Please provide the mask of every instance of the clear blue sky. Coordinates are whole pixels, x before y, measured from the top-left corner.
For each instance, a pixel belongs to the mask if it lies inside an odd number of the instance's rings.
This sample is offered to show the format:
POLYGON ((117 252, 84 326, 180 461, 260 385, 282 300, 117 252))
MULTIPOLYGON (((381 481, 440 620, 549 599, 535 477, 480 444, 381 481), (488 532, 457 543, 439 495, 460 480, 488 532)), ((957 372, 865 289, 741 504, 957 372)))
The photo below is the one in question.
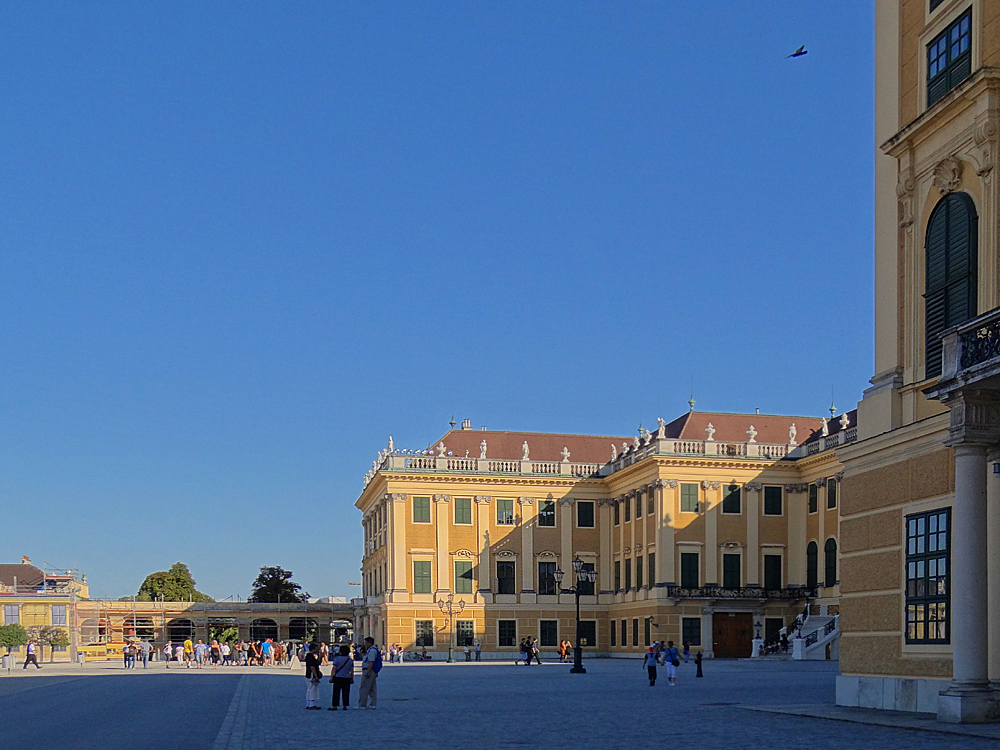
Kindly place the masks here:
POLYGON ((443 434, 452 415, 497 429, 623 434, 686 411, 692 381, 699 409, 821 415, 831 401, 851 409, 872 373, 873 29, 871 2, 240 3, 0 3, 0 508, 0 558, 80 567, 98 595, 132 595, 146 574, 182 560, 212 596, 247 595, 259 565, 286 566, 314 596, 355 594, 361 553, 360 515, 353 506, 372 459, 391 433, 398 447, 423 447, 443 434), (808 56, 784 59, 802 43, 808 56))

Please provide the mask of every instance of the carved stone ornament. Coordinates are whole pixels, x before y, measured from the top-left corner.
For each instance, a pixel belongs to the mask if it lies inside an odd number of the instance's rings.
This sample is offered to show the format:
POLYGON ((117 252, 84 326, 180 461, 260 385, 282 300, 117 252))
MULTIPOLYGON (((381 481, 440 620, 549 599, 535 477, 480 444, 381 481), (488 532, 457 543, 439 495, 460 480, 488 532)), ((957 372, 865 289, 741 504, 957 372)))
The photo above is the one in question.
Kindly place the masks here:
POLYGON ((661 418, 656 418, 659 426, 656 435, 657 439, 665 439, 665 428, 666 424, 665 420, 661 418))
POLYGON ((665 479, 667 480, 662 480, 665 486, 671 489, 676 489, 680 481, 676 479, 665 479))
POLYGON ((575 504, 575 499, 571 497, 564 497, 559 500, 559 506, 571 506, 575 504))
POLYGON ((808 491, 808 484, 802 483, 797 484, 786 484, 785 487, 786 492, 791 493, 804 493, 808 491))
POLYGON ((653 481, 653 482, 650 487, 657 488, 662 488, 666 485, 665 484, 664 480, 660 479, 658 479, 653 481))
POLYGON ((437 494, 433 496, 435 502, 441 502, 446 503, 450 502, 451 496, 448 494, 437 494))
POLYGON ((815 480, 815 484, 819 487, 825 487, 827 483, 827 479, 825 478, 819 478, 815 480))
POLYGON ((796 441, 797 431, 796 424, 792 423, 789 428, 789 437, 788 444, 793 446, 797 444, 796 441))
POLYGON ((756 443, 755 437, 758 433, 752 424, 746 432, 748 439, 747 443, 756 443))
POLYGON ((535 501, 535 497, 518 497, 518 501, 520 505, 533 505, 535 501))
POLYGON ((841 472, 837 472, 832 479, 838 482, 842 481, 844 477, 844 473, 842 470, 841 472))
POLYGON ((740 542, 736 541, 728 541, 721 545, 724 549, 729 550, 733 550, 740 549, 744 546, 740 542))
POLYGON ((535 557, 542 558, 558 558, 557 554, 554 552, 549 550, 545 550, 538 553, 535 557))
POLYGON ((438 451, 438 457, 444 457, 447 449, 442 440, 435 449, 438 451))
POLYGON ((703 480, 701 484, 703 490, 710 490, 708 489, 716 490, 721 487, 721 482, 715 481, 703 480))
POLYGON ((486 504, 490 504, 492 497, 490 496, 475 496, 475 503, 486 504))
POLYGON ((522 445, 522 460, 524 461, 529 460, 529 456, 530 452, 528 442, 525 440, 522 445))
POLYGON ((605 499, 601 499, 597 500, 597 504, 602 507, 606 506, 610 507, 614 505, 616 501, 610 497, 605 499))
POLYGON ((989 117, 977 124, 974 130, 974 141, 980 149, 980 163, 976 170, 978 176, 988 178, 989 174, 993 168, 995 160, 995 149, 993 144, 998 131, 997 123, 993 118, 989 117))
POLYGON ((496 558, 515 558, 518 554, 509 550, 500 550, 495 555, 496 558))
POLYGON ((839 421, 842 430, 846 430, 850 424, 850 419, 846 411, 841 417, 839 421))
POLYGON ((910 167, 900 171, 897 181, 896 192, 900 207, 900 213, 899 226, 904 229, 907 229, 913 225, 912 204, 912 198, 916 185, 913 171, 910 167))
POLYGON ((403 502, 407 499, 408 495, 404 493, 393 493, 387 497, 393 502, 403 502))
POLYGON ((939 189, 942 194, 946 194, 957 190, 961 182, 962 166, 962 162, 954 157, 947 157, 934 167, 932 184, 939 189))
POLYGON ((829 435, 829 423, 828 425, 829 420, 825 418, 821 418, 821 436, 825 437, 829 435))
POLYGON ((466 558, 475 558, 476 556, 474 553, 467 549, 459 549, 450 553, 452 556, 466 558))
POLYGON ((480 454, 479 459, 487 459, 487 442, 484 438, 480 444, 480 454))
POLYGON ((616 461, 618 457, 618 453, 616 445, 612 443, 611 448, 611 460, 612 462, 616 461))
POLYGON ((705 429, 706 437, 706 441, 714 441, 714 434, 716 431, 716 429, 710 421, 705 429))
POLYGON ((562 457, 562 463, 568 463, 570 458, 571 453, 566 445, 564 447, 560 454, 562 457))
POLYGON ((759 492, 763 489, 763 484, 759 482, 747 482, 744 486, 747 491, 759 492))

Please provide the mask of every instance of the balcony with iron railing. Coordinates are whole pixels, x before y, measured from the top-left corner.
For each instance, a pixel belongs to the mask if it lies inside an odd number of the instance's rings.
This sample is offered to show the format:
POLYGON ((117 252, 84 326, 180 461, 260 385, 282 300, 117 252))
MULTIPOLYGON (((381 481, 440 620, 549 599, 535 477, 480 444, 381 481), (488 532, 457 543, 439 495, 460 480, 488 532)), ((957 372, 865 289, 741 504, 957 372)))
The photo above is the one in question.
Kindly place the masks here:
POLYGON ((666 591, 667 596, 678 599, 728 599, 732 600, 765 599, 792 601, 804 600, 815 597, 815 591, 804 587, 782 588, 767 588, 759 586, 751 586, 736 588, 727 588, 715 586, 709 586, 693 588, 678 586, 667 586, 666 591))
POLYGON ((996 308, 967 322, 945 331, 942 337, 942 371, 938 382, 924 391, 930 398, 940 398, 949 392, 967 385, 975 384, 987 388, 1000 388, 1000 308, 996 308))

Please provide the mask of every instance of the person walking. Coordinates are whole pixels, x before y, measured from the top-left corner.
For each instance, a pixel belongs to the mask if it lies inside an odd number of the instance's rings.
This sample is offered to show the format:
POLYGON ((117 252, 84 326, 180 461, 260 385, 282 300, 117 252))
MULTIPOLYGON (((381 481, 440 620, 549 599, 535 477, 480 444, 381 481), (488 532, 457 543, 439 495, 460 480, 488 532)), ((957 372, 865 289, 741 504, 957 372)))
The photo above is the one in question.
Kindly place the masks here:
POLYGON ((690 643, 686 641, 683 644, 683 659, 685 664, 689 663, 690 651, 690 643))
POLYGON ((316 703, 319 699, 319 686, 322 675, 320 667, 319 648, 318 644, 312 643, 309 648, 309 652, 305 658, 305 675, 307 679, 306 704, 306 710, 320 710, 320 708, 316 703))
POLYGON ((36 644, 34 640, 30 640, 26 647, 26 657, 22 669, 26 669, 29 663, 34 664, 37 670, 42 668, 38 662, 36 650, 37 650, 36 644))
POLYGON ((183 646, 183 655, 186 668, 191 668, 191 663, 194 657, 194 645, 190 637, 185 640, 183 646))
POLYGON ((148 667, 148 663, 152 650, 152 646, 147 640, 142 640, 139 645, 141 659, 145 670, 148 667))
POLYGON ((528 660, 529 666, 533 657, 538 664, 541 665, 540 656, 540 650, 537 637, 532 639, 529 647, 528 660))
POLYGON ((202 669, 206 660, 207 645, 199 638, 194 651, 194 652, 197 669, 202 669))
POLYGON ((182 644, 178 644, 175 648, 175 653, 176 659, 180 665, 181 661, 186 661, 186 653, 182 644))
POLYGON ((466 663, 471 661, 471 652, 469 647, 467 643, 464 647, 464 653, 466 663))
POLYGON ((138 653, 138 649, 134 643, 130 642, 124 647, 125 659, 125 669, 135 669, 136 665, 136 658, 138 653))
POLYGON ((228 642, 223 642, 220 647, 222 658, 222 664, 224 667, 230 665, 231 648, 228 642))
POLYGON ((651 646, 645 655, 643 661, 643 666, 646 666, 650 687, 655 686, 657 675, 657 656, 655 648, 651 646))
POLYGON ((163 648, 162 655, 164 658, 166 668, 169 669, 169 663, 173 656, 173 649, 172 642, 168 641, 163 648))
POLYGON ((674 645, 673 641, 667 641, 667 647, 662 653, 663 662, 667 670, 668 684, 671 686, 676 686, 676 671, 679 664, 680 657, 677 649, 674 645))
POLYGON ((365 651, 362 663, 362 677, 359 692, 359 709, 376 708, 377 700, 377 677, 382 665, 380 652, 375 646, 373 637, 366 637, 364 641, 365 651))
POLYGON ((351 657, 350 647, 342 644, 338 654, 332 659, 332 670, 330 681, 333 685, 332 705, 328 710, 335 711, 342 704, 344 710, 348 710, 350 701, 350 687, 353 683, 354 667, 355 662, 351 657))
POLYGON ((209 650, 210 661, 211 661, 213 670, 217 670, 221 657, 221 649, 217 640, 213 640, 209 650))

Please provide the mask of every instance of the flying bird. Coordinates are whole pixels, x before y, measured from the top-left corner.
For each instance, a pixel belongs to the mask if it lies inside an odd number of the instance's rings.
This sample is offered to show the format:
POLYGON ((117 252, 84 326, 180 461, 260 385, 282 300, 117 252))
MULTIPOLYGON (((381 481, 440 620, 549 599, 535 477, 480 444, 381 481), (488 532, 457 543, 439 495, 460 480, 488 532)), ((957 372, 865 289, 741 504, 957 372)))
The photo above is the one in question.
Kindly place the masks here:
POLYGON ((791 58, 807 55, 808 51, 803 44, 796 50, 795 50, 792 54, 788 55, 786 59, 791 58))

